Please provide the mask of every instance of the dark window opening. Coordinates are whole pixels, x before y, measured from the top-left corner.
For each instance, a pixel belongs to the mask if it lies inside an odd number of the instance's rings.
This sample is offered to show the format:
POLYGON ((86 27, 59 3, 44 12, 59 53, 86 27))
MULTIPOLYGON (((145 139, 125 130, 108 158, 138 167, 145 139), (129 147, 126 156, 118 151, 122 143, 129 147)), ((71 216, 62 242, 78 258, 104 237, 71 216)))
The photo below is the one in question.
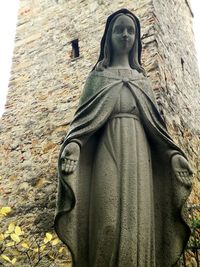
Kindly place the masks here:
POLYGON ((182 71, 184 71, 184 61, 182 57, 181 59, 182 71))
POLYGON ((79 47, 79 43, 78 45, 79 40, 78 39, 74 39, 76 40, 71 41, 72 49, 72 54, 71 55, 72 59, 75 58, 79 57, 80 56, 79 47))

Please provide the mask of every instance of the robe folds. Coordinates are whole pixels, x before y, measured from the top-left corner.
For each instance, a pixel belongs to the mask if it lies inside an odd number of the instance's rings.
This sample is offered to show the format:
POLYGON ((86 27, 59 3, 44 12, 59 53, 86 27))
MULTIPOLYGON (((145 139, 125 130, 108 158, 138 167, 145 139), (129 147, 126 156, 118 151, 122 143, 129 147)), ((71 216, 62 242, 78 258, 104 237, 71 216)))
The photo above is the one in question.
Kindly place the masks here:
POLYGON ((72 256, 73 267, 166 267, 175 266, 188 241, 190 230, 183 216, 184 205, 189 195, 191 188, 177 180, 172 173, 171 166, 171 158, 175 153, 186 157, 182 151, 173 141, 167 132, 165 124, 158 110, 151 87, 146 77, 134 70, 124 72, 108 70, 101 71, 92 71, 87 79, 78 108, 76 112, 69 131, 62 145, 60 156, 67 143, 76 142, 80 145, 81 149, 78 165, 74 173, 67 175, 61 171, 59 159, 59 182, 55 223, 55 229, 59 237, 68 247, 72 256), (127 102, 134 106, 129 108, 127 102))

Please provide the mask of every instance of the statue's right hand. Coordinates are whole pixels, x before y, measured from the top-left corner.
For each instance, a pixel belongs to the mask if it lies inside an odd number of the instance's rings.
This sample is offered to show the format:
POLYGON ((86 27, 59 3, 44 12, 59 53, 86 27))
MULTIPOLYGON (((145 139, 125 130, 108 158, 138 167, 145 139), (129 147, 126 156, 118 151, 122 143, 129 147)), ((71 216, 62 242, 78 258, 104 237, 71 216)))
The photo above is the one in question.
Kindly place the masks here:
POLYGON ((78 144, 74 142, 70 142, 72 143, 67 144, 63 151, 62 152, 60 159, 61 163, 61 171, 67 174, 74 172, 77 165, 78 160, 80 155, 80 148, 78 144))

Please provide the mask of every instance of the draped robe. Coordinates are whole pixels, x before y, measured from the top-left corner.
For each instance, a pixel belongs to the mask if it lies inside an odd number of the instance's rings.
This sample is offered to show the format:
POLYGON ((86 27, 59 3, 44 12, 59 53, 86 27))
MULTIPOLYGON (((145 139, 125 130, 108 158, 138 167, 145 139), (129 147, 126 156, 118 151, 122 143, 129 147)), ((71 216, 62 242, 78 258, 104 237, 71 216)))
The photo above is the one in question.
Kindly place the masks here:
POLYGON ((81 99, 70 128, 61 149, 61 153, 67 144, 73 141, 78 143, 81 148, 81 152, 77 168, 74 173, 67 175, 61 171, 59 160, 59 184, 55 228, 59 237, 68 247, 72 255, 73 267, 164 267, 175 266, 188 240, 190 230, 183 217, 182 213, 185 202, 190 192, 190 187, 178 182, 172 173, 170 161, 174 154, 185 156, 181 150, 172 140, 167 132, 165 124, 158 110, 150 84, 144 76, 133 70, 123 72, 119 70, 92 71, 87 80, 81 99), (125 104, 120 107, 120 97, 125 100, 125 104), (134 105, 132 114, 130 103, 134 105))

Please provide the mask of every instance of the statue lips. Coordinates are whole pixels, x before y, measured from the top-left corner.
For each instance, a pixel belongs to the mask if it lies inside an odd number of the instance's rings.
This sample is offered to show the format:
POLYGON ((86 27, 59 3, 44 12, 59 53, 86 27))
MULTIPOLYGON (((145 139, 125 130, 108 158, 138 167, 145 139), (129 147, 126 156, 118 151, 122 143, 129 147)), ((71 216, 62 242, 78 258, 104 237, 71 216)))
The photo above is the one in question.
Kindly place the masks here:
POLYGON ((125 48, 129 46, 130 44, 130 39, 126 37, 125 38, 121 38, 120 41, 121 45, 125 48))

